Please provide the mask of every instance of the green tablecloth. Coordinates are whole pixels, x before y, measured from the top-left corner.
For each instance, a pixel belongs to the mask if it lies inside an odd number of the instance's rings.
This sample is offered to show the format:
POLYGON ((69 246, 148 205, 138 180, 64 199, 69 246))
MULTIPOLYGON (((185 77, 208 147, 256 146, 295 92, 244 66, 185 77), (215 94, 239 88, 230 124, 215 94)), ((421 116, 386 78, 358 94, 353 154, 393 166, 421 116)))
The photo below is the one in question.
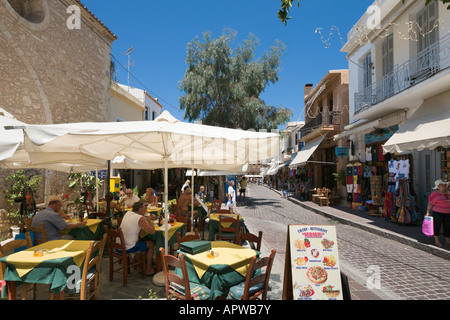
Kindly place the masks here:
MULTIPOLYGON (((207 258, 207 253, 205 252, 194 255, 190 255, 179 250, 178 252, 184 254, 190 283, 191 282, 198 283, 207 286, 210 290, 210 299, 213 300, 221 296, 226 296, 230 287, 245 281, 247 272, 252 256, 259 256, 259 252, 251 249, 242 247, 225 241, 211 241, 211 248, 220 254, 215 258, 207 258)), ((177 269, 175 273, 181 276, 181 270, 177 269)))
MULTIPOLYGON (((141 239, 146 241, 150 240, 155 242, 155 250, 156 254, 160 255, 159 248, 165 248, 165 231, 158 228, 160 227, 156 227, 156 231, 155 234, 149 234, 143 230, 142 230, 140 235, 141 239)), ((168 245, 171 246, 177 242, 177 233, 180 233, 183 238, 185 235, 185 227, 184 229, 185 224, 180 222, 175 222, 169 231, 169 236, 168 245)))
POLYGON ((17 286, 23 283, 50 284, 50 292, 59 294, 67 287, 68 279, 73 273, 67 273, 67 267, 77 265, 80 269, 81 276, 82 267, 91 241, 59 240, 45 242, 42 244, 2 258, 1 257, 0 262, 5 264, 5 281, 15 281, 17 286), (33 254, 35 249, 45 249, 49 252, 42 257, 35 257, 33 254))
MULTIPOLYGON (((208 225, 209 236, 208 240, 210 241, 214 241, 216 234, 218 234, 219 230, 219 219, 218 214, 210 214, 210 217, 208 225)), ((248 233, 248 230, 244 222, 245 222, 241 215, 240 217, 239 224, 239 228, 243 228, 244 233, 248 233)), ((236 224, 232 224, 233 228, 236 224)))
POLYGON ((104 232, 103 224, 101 219, 84 219, 87 220, 87 225, 83 226, 72 229, 69 231, 64 231, 60 234, 68 234, 74 237, 75 240, 98 240, 102 239, 104 232))

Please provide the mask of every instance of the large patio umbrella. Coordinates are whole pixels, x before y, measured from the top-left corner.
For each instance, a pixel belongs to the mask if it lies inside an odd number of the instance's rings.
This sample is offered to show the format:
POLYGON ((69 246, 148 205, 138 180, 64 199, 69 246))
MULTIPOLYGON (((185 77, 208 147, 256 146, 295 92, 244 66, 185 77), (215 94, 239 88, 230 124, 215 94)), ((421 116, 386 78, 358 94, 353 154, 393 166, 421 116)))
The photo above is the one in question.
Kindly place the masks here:
MULTIPOLYGON (((24 148, 24 133, 22 128, 27 124, 16 119, 12 114, 1 108, 0 109, 0 168, 5 169, 17 170, 22 169, 45 169, 67 173, 72 172, 85 172, 107 168, 107 161, 102 159, 98 159, 80 154, 80 155, 66 159, 60 159, 56 162, 52 160, 38 164, 33 164, 30 159, 28 152, 24 148)), ((96 183, 98 186, 98 174, 96 174, 96 183)), ((97 202, 98 204, 98 193, 96 193, 97 202)))
POLYGON ((182 168, 210 170, 238 171, 244 164, 277 156, 279 148, 279 135, 275 133, 248 131, 181 122, 175 119, 169 112, 165 111, 154 121, 137 121, 104 123, 78 123, 47 125, 25 125, 25 149, 29 154, 31 162, 35 164, 45 163, 52 159, 56 161, 72 156, 77 157, 84 156, 96 159, 112 160, 118 157, 125 157, 128 166, 134 163, 139 166, 149 165, 147 169, 154 168, 164 168, 165 189, 164 196, 166 219, 166 251, 167 247, 168 230, 167 226, 168 216, 168 168, 182 168))

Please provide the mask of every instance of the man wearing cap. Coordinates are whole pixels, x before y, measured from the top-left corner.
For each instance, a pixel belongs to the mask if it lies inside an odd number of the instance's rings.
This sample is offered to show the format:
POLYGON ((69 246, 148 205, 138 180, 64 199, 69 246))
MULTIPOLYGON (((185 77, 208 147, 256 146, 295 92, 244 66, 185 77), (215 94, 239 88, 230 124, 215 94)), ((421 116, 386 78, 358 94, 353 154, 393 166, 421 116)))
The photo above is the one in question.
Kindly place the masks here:
POLYGON ((441 180, 436 180, 434 190, 430 195, 426 215, 430 217, 430 211, 432 208, 432 213, 434 224, 434 231, 435 245, 439 247, 443 247, 439 240, 439 234, 441 226, 443 223, 444 236, 446 245, 450 245, 450 192, 448 189, 448 182, 441 180))

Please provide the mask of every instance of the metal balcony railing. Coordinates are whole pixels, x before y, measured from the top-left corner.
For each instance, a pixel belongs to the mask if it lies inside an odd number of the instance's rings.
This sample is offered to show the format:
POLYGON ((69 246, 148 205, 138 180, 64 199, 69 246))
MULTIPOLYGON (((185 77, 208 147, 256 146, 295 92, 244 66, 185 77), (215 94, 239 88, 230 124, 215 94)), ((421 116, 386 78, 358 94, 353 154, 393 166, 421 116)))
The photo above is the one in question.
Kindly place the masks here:
POLYGON ((400 65, 396 65, 393 71, 382 78, 382 80, 375 83, 355 94, 355 115, 401 92, 406 89, 415 85, 450 67, 450 33, 440 40, 418 54, 415 59, 409 60, 400 65))
POLYGON ((301 134, 301 138, 305 136, 317 129, 323 126, 340 126, 342 122, 342 111, 324 111, 323 113, 319 113, 315 118, 313 118, 309 121, 300 129, 301 134))

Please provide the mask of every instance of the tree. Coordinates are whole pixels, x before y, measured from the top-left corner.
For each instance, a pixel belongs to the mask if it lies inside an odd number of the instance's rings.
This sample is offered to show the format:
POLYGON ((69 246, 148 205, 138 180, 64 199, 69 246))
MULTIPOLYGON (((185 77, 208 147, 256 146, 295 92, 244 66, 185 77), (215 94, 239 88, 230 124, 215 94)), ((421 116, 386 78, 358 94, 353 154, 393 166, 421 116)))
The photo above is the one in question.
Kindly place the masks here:
MULTIPOLYGON (((291 17, 288 17, 289 12, 291 7, 294 0, 281 0, 281 8, 278 12, 278 17, 281 21, 287 25, 287 20, 291 19, 291 17)), ((450 0, 425 0, 427 6, 430 2, 435 1, 440 1, 444 4, 450 3, 450 0)), ((298 8, 300 4, 300 0, 297 0, 297 6, 298 8)), ((450 4, 446 9, 450 10, 450 4)), ((405 3, 406 0, 402 0, 402 3, 405 3)))
POLYGON ((184 76, 178 88, 186 93, 180 98, 180 109, 185 111, 184 118, 190 121, 201 120, 203 124, 232 128, 251 129, 275 129, 289 120, 292 114, 290 109, 272 106, 265 103, 260 96, 267 86, 278 81, 278 73, 284 46, 279 40, 261 58, 254 60, 254 53, 259 40, 252 34, 233 50, 231 46, 236 37, 236 31, 224 31, 223 35, 216 39, 212 39, 209 32, 203 33, 203 42, 196 37, 188 44, 186 62, 188 66, 184 76))

